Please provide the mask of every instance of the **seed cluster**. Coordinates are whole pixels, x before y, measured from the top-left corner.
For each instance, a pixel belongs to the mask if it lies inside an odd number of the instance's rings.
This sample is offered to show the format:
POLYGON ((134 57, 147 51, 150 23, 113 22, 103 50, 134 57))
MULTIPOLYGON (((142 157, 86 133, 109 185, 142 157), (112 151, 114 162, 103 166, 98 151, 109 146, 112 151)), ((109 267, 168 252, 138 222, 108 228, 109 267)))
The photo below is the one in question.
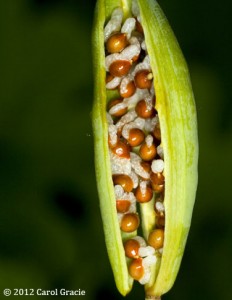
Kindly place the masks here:
POLYGON ((156 255, 161 255, 164 241, 165 212, 164 201, 164 191, 165 183, 163 150, 161 142, 161 134, 158 113, 155 108, 156 99, 153 81, 153 74, 151 69, 139 13, 138 7, 133 4, 132 9, 133 17, 126 19, 123 24, 123 13, 121 8, 115 9, 104 29, 105 40, 106 90, 118 90, 118 97, 109 100, 107 107, 108 130, 109 136, 108 140, 111 160, 112 178, 115 190, 116 206, 121 230, 125 232, 133 232, 140 226, 140 219, 136 207, 136 203, 146 203, 155 198, 154 205, 156 216, 156 224, 154 229, 150 234, 146 243, 144 239, 138 236, 128 240, 124 243, 125 255, 131 259, 129 266, 129 273, 136 280, 143 284, 148 283, 150 276, 150 266, 156 262, 156 255))

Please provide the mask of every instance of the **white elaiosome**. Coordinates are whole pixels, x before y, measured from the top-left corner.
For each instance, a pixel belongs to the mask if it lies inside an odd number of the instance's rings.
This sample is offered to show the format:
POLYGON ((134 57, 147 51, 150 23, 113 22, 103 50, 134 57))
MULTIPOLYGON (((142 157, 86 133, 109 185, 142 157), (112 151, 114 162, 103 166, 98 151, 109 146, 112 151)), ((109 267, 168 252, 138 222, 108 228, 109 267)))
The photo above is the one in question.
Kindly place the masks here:
POLYGON ((161 159, 156 159, 158 160, 153 160, 152 163, 151 168, 153 173, 159 173, 163 172, 164 168, 164 161, 161 159))
POLYGON ((104 38, 106 42, 108 38, 109 38, 111 34, 115 32, 120 31, 121 26, 123 18, 123 10, 120 8, 116 8, 112 13, 111 18, 107 24, 104 29, 104 38))

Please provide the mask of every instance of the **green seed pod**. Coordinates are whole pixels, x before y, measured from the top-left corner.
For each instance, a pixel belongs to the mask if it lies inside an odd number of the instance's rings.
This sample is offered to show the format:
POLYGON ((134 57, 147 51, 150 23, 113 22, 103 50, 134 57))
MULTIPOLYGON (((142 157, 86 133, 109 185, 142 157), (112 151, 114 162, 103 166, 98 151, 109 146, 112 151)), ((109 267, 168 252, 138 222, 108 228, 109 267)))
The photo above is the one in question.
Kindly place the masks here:
MULTIPOLYGON (((188 71, 184 58, 174 35, 161 9, 155 0, 140 0, 136 1, 124 0, 97 0, 93 33, 94 93, 93 122, 96 174, 100 205, 107 249, 115 280, 118 289, 122 295, 126 295, 132 288, 133 281, 128 272, 128 260, 125 256, 123 241, 128 238, 136 235, 136 231, 129 233, 121 232, 116 210, 114 188, 112 177, 108 140, 107 103, 115 92, 106 90, 105 77, 106 79, 104 28, 115 8, 122 7, 124 20, 132 15, 131 6, 137 3, 138 6, 148 54, 150 58, 150 64, 153 75, 153 81, 156 97, 155 109, 158 113, 165 166, 165 195, 164 199, 165 213, 165 235, 162 255, 157 260, 156 264, 151 267, 151 276, 149 282, 145 284, 146 299, 158 299, 172 287, 178 272, 183 254, 190 225, 197 184, 197 171, 198 149, 196 113, 194 98, 188 71)), ((152 201, 140 204, 140 216, 144 237, 147 242, 150 232, 154 229, 156 222, 156 214, 154 210, 154 196, 152 201)))

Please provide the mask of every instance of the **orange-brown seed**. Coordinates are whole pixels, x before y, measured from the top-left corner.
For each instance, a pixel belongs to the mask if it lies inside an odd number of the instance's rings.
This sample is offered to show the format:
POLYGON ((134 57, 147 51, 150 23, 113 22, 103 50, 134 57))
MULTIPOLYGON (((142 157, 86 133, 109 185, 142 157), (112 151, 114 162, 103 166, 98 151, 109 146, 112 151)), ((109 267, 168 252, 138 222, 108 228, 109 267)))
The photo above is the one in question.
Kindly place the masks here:
POLYGON ((142 264, 142 258, 138 258, 133 260, 132 261, 129 266, 129 273, 132 278, 136 280, 140 280, 143 277, 144 273, 144 268, 142 264))
POLYGON ((124 244, 125 255, 129 258, 137 258, 139 257, 138 253, 140 246, 139 242, 137 240, 133 239, 128 239, 130 240, 127 240, 124 244))
POLYGON ((148 109, 147 105, 145 100, 140 100, 136 105, 135 110, 139 117, 146 119, 148 118, 152 118, 155 114, 155 110, 152 106, 152 109, 148 109))
POLYGON ((106 48, 109 53, 115 53, 120 52, 127 46, 128 42, 127 37, 125 33, 116 33, 112 35, 111 35, 107 41, 106 44, 106 48))
POLYGON ((163 215, 161 216, 157 216, 156 219, 156 227, 160 229, 163 228, 164 228, 165 224, 165 216, 163 215))
POLYGON ((130 97, 134 94, 136 89, 135 85, 133 81, 130 81, 127 85, 125 90, 122 93, 120 90, 120 86, 119 89, 121 97, 125 98, 129 98, 130 97))
POLYGON ((129 135, 128 142, 131 147, 136 147, 140 145, 141 145, 145 138, 145 134, 144 133, 141 129, 137 128, 133 128, 129 131, 129 135))
POLYGON ((151 164, 148 162, 143 161, 141 162, 140 163, 140 164, 147 173, 150 173, 151 169, 151 164))
POLYGON ((134 62, 135 62, 139 59, 139 55, 137 55, 133 57, 132 60, 134 62))
POLYGON ((136 19, 136 30, 141 33, 143 33, 143 28, 140 22, 136 19))
MULTIPOLYGON (((111 110, 109 109, 116 105, 123 102, 123 99, 122 99, 116 98, 118 99, 113 99, 109 101, 108 106, 108 110, 111 110)), ((128 110, 127 107, 125 108, 123 108, 119 110, 113 114, 111 115, 115 117, 120 117, 124 115, 127 111, 128 110)))
MULTIPOLYGON (((145 172, 150 173, 151 169, 151 164, 149 162, 141 161, 140 164, 142 168, 143 168, 145 172)), ((141 178, 145 180, 147 180, 147 178, 145 178, 140 175, 141 178)))
POLYGON ((150 145, 152 146, 150 147, 149 148, 145 141, 141 146, 139 152, 140 157, 145 161, 151 161, 156 155, 156 148, 154 144, 150 145))
POLYGON ((152 85, 152 82, 153 76, 151 72, 152 71, 146 70, 141 70, 136 73, 135 76, 134 81, 135 79, 135 84, 138 88, 143 89, 150 89, 152 85))
POLYGON ((154 248, 157 249, 159 249, 163 247, 164 239, 164 230, 162 229, 156 229, 152 231, 149 235, 148 240, 148 244, 154 248))
POLYGON ((164 184, 152 184, 152 186, 153 190, 157 193, 162 193, 164 190, 164 184))
POLYGON ((130 157, 130 149, 128 145, 127 145, 123 142, 119 140, 116 145, 117 146, 114 146, 111 150, 114 154, 122 158, 125 158, 129 159, 130 157))
POLYGON ((116 208, 118 213, 124 213, 128 211, 130 207, 131 204, 130 201, 126 200, 116 200, 116 208))
POLYGON ((138 202, 141 203, 149 202, 152 198, 153 196, 153 192, 151 187, 147 186, 146 189, 145 193, 142 193, 140 186, 139 185, 135 191, 135 196, 138 202))
POLYGON ((159 184, 164 184, 165 178, 163 174, 161 173, 155 173, 151 172, 150 177, 151 183, 155 185, 157 184, 161 185, 159 184))
POLYGON ((121 230, 125 232, 132 232, 136 230, 139 226, 140 222, 138 215, 134 213, 126 213, 128 214, 124 214, 121 221, 121 230))
POLYGON ((109 73, 106 74, 106 80, 105 78, 106 83, 107 83, 114 79, 114 76, 113 76, 109 73))
POLYGON ((127 75, 131 67, 131 62, 127 60, 116 60, 111 64, 109 68, 109 72, 114 76, 117 77, 121 77, 127 75))
POLYGON ((160 126, 157 124, 154 129, 153 134, 156 139, 160 141, 161 139, 161 135, 160 126))
POLYGON ((122 174, 115 174, 114 176, 113 174, 113 179, 114 185, 121 185, 123 187, 124 191, 129 193, 130 192, 132 191, 133 187, 133 183, 132 179, 128 175, 122 174))

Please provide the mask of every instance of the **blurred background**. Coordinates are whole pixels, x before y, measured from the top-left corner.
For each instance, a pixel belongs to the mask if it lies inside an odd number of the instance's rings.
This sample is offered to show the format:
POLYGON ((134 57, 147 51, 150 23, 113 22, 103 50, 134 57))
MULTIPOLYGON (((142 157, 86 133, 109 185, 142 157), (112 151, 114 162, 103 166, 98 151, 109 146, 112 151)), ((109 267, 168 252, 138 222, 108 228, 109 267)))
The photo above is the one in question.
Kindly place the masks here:
MULTIPOLYGON (((105 298, 115 300, 124 299, 116 290, 105 247, 95 182, 91 120, 92 95, 93 91, 91 55, 91 31, 95 1, 85 0, 9 0, 0 2, 0 207, 0 299, 4 288, 81 289, 86 291, 85 300, 99 300, 105 298)), ((183 0, 170 1, 160 0, 161 5, 170 22, 188 62, 195 94, 198 113, 200 150, 199 171, 199 184, 192 225, 182 265, 173 289, 163 297, 164 300, 197 299, 229 299, 232 293, 231 275, 232 261, 232 219, 231 215, 232 201, 231 189, 232 143, 231 55, 232 51, 231 35, 232 31, 231 2, 227 0, 221 4, 217 1, 183 0)), ((133 290, 125 299, 144 299, 143 288, 136 284, 133 290)))

